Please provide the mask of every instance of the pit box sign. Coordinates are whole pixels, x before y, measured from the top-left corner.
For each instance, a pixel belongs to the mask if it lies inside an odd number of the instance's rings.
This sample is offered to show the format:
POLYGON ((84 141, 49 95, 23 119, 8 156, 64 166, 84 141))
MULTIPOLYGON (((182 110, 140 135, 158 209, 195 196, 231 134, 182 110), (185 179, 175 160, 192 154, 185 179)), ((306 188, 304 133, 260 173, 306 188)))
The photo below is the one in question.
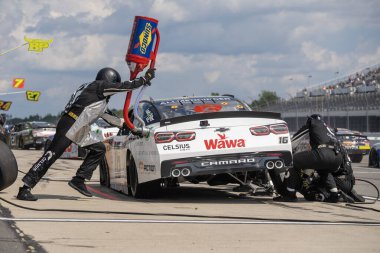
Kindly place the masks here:
POLYGON ((32 101, 35 102, 39 101, 39 99, 41 92, 37 91, 33 91, 27 90, 26 93, 26 97, 28 101, 32 101))
POLYGON ((7 111, 10 109, 12 102, 10 101, 4 101, 0 100, 0 110, 7 111))
POLYGON ((14 78, 13 81, 13 88, 17 88, 20 89, 24 88, 25 80, 24 78, 14 78))

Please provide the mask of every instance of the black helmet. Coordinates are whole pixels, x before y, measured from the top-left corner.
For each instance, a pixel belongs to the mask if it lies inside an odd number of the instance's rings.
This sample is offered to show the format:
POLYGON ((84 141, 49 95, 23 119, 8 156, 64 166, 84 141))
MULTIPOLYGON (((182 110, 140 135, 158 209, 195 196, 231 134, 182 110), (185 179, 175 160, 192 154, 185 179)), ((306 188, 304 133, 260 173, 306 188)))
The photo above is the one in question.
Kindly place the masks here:
POLYGON ((314 114, 309 117, 317 120, 322 120, 322 116, 319 114, 314 114))
POLYGON ((121 78, 118 72, 112 68, 107 68, 109 67, 101 69, 97 74, 96 79, 97 80, 102 80, 114 83, 119 82, 121 82, 121 78))

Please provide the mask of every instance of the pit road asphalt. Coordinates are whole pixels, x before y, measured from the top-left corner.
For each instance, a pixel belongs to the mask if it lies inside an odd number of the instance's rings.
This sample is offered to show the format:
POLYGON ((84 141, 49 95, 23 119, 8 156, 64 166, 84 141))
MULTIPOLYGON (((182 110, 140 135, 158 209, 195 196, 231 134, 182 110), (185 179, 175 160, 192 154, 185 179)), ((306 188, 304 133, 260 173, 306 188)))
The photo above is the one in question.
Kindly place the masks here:
MULTIPOLYGON (((36 203, 18 201, 15 197, 21 184, 22 172, 14 184, 0 193, 0 197, 23 206, 42 209, 67 209, 118 212, 132 212, 136 214, 88 213, 31 211, 16 207, 0 200, 0 240, 0 252, 166 252, 277 252, 380 252, 380 226, 371 226, 368 224, 380 224, 380 212, 345 206, 345 203, 332 204, 328 203, 307 202, 302 199, 297 203, 275 203, 268 197, 241 196, 230 189, 234 186, 212 187, 203 184, 195 185, 183 184, 180 188, 167 190, 158 200, 137 200, 99 185, 97 172, 88 184, 95 197, 89 198, 81 195, 66 185, 80 165, 80 160, 59 159, 50 169, 46 176, 55 181, 42 180, 32 191, 40 198, 36 203), (193 217, 198 215, 244 217, 246 219, 238 219, 193 217), (317 222, 306 223, 284 222, 284 220, 312 220, 317 222), (161 215, 145 215, 141 213, 158 213, 161 215), (170 213, 178 216, 162 215, 170 213), (190 215, 185 217, 177 215, 190 215)), ((356 177, 368 180, 380 187, 380 169, 368 168, 368 156, 359 164, 353 164, 356 177)), ((13 150, 21 171, 26 172, 37 159, 42 155, 42 151, 30 150, 13 150)), ((362 182, 358 182, 356 188, 361 193, 368 196, 376 196, 375 190, 362 182)), ((364 206, 380 210, 380 203, 364 206)))

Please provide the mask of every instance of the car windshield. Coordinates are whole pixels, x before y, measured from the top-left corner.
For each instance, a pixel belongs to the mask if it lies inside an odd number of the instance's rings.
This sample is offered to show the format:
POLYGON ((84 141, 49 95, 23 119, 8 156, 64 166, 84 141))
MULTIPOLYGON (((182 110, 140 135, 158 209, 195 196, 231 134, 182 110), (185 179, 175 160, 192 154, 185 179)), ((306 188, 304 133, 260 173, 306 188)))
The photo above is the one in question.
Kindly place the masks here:
POLYGON ((242 103, 234 98, 230 97, 199 97, 197 98, 184 98, 168 100, 158 100, 153 102, 156 107, 161 113, 164 119, 196 114, 205 113, 215 112, 238 111, 248 111, 249 109, 242 103))
POLYGON ((56 126, 54 124, 46 122, 31 122, 31 125, 33 129, 38 128, 55 128, 56 126))

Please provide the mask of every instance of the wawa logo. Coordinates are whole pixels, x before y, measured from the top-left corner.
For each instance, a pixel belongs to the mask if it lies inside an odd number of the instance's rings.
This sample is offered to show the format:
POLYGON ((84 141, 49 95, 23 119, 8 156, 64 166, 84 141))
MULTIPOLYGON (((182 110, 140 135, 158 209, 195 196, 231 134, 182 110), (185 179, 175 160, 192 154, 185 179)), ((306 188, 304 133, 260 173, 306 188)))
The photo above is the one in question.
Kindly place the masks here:
POLYGON ((245 140, 243 139, 227 139, 226 135, 224 134, 216 134, 218 135, 220 139, 216 139, 204 140, 205 146, 207 150, 224 149, 245 147, 245 140))

